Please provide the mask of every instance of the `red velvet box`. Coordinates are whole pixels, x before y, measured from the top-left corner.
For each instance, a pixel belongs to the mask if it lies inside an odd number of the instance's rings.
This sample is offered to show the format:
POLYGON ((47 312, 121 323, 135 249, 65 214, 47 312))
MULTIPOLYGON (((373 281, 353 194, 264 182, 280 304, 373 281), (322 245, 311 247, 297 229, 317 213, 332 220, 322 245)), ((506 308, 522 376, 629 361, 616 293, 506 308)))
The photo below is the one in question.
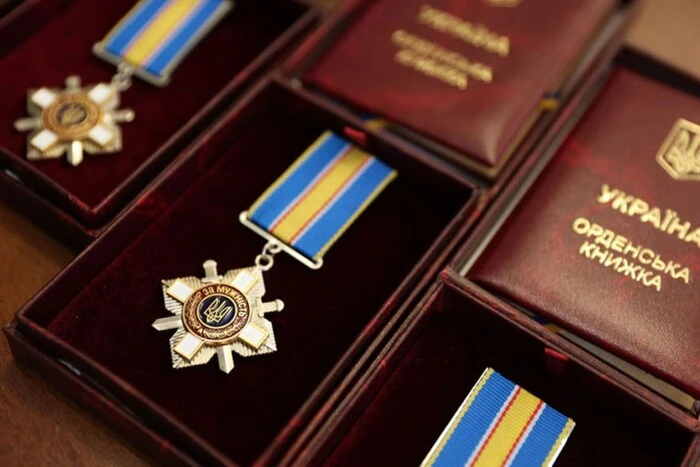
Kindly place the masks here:
MULTIPOLYGON (((578 357, 599 369, 604 378, 623 388, 628 398, 636 398, 675 421, 696 435, 695 443, 688 453, 685 465, 696 465, 700 451, 700 442, 697 438, 700 428, 697 412, 687 410, 680 406, 579 347, 522 313, 522 299, 502 295, 477 281, 484 280, 481 270, 473 271, 490 240, 497 237, 499 231, 510 216, 516 219, 520 217, 519 202, 526 197, 536 196, 537 177, 547 168, 551 159, 567 139, 569 148, 579 133, 569 133, 575 125, 575 120, 570 120, 562 129, 559 135, 553 135, 545 150, 533 152, 522 167, 504 189, 499 199, 484 212, 466 243, 445 274, 469 299, 519 325, 525 325, 547 341, 565 343, 567 353, 578 357)), ((617 67, 621 69, 614 77, 621 80, 620 73, 629 73, 633 71, 646 79, 652 79, 668 86, 700 97, 700 84, 688 77, 678 73, 640 54, 625 50, 617 58, 617 67)), ((641 167, 632 169, 630 173, 617 173, 616 180, 623 184, 633 180, 645 180, 641 167)), ((599 173, 582 160, 572 156, 566 158, 567 162, 583 171, 599 173)), ((600 342, 599 338, 591 337, 598 346, 608 350, 613 350, 620 342, 600 342)), ((566 241, 543 238, 553 248, 560 249, 566 241)), ((533 268, 533 276, 546 283, 549 279, 542 275, 541 269, 533 268)), ((585 211, 585 215, 598 216, 604 213, 601 207, 585 211)), ((659 371, 642 364, 643 369, 663 378, 659 371)), ((638 354, 632 361, 638 364, 649 356, 638 354)), ((637 149, 630 152, 640 157, 649 156, 646 152, 637 149)), ((611 98, 602 93, 600 106, 610 102, 611 98)), ((600 170, 604 173, 611 163, 601 161, 600 170)), ((693 353, 693 342, 686 342, 685 351, 693 353)), ((665 106, 671 106, 674 102, 670 96, 663 100, 665 106)), ((566 187, 571 182, 562 176, 557 179, 566 187)), ((645 187, 653 193, 658 188, 650 182, 645 187)), ((652 131, 651 125, 639 138, 650 136, 652 131)), ((629 288, 621 281, 618 288, 629 293, 629 288)), ((578 294, 578 289, 571 288, 572 302, 578 294)), ((678 351, 679 363, 688 356, 678 351)), ((570 215, 571 211, 561 210, 560 215, 564 217, 570 215)), ((693 265, 692 255, 684 255, 685 259, 693 265)), ((531 293, 533 299, 542 299, 541 294, 531 293)), ((554 295, 564 286, 551 288, 554 295)), ((581 287, 585 286, 584 279, 577 281, 581 287)), ((669 362, 665 355, 659 362, 669 362)), ((553 270, 561 270, 561 266, 552 266, 553 270)), ((682 388, 686 388, 693 383, 688 381, 682 388)), ((535 222, 538 216, 531 216, 531 221, 535 222)), ((523 234, 522 245, 528 241, 523 234)), ((580 147, 582 156, 587 149, 580 147)), ((645 230, 640 226, 637 235, 645 230)), ((668 94, 679 93, 667 89, 668 94)), ((685 346, 681 341, 673 345, 685 346)), ((512 253, 508 253, 509 257, 518 258, 512 253)), ((657 148, 651 148, 655 156, 657 148)), ((626 296, 629 301, 634 296, 626 296)), ((520 234, 525 231, 519 227, 520 234)), ((624 154, 624 148, 618 148, 624 154)), ((625 141, 621 134, 620 141, 625 141)), ((694 362, 686 362, 688 366, 694 362)), ((665 195, 673 196, 670 192, 665 195)))
POLYGON ((511 312, 494 302, 478 299, 471 288, 453 272, 448 272, 410 313, 394 335, 384 341, 370 357, 361 377, 348 389, 343 400, 318 429, 315 436, 299 454, 294 465, 352 466, 357 465, 418 465, 425 457, 486 367, 491 367, 573 419, 577 424, 555 465, 563 466, 626 466, 696 466, 700 459, 700 422, 687 414, 680 413, 663 401, 650 405, 645 390, 610 370, 564 339, 548 332, 524 315, 511 312))
MULTIPOLYGON (((392 321, 367 349, 333 394, 324 415, 306 428, 284 460, 292 465, 417 465, 426 455, 484 369, 493 367, 574 419, 578 424, 556 465, 673 465, 696 466, 700 461, 700 422, 696 416, 681 408, 524 314, 510 303, 499 299, 460 275, 458 271, 478 255, 481 239, 497 230, 500 218, 510 210, 510 201, 523 195, 585 112, 605 82, 599 78, 588 81, 563 111, 546 136, 530 154, 494 203, 482 213, 463 248, 435 285, 417 305, 410 306, 405 319, 392 321)), ((652 76, 677 88, 696 93, 700 90, 698 83, 638 54, 625 50, 615 59, 618 65, 652 76)))
MULTIPOLYGON (((591 276, 586 265, 576 269, 572 277, 562 274, 559 285, 553 285, 553 277, 547 277, 541 265, 533 263, 529 273, 551 289, 551 294, 541 294, 538 287, 527 287, 529 297, 541 304, 535 305, 522 296, 515 298, 506 284, 513 281, 505 278, 519 267, 509 268, 502 278, 496 278, 493 260, 501 249, 508 258, 522 260, 517 252, 509 251, 506 242, 507 226, 500 235, 499 230, 505 222, 518 222, 541 188, 532 185, 539 173, 546 169, 548 175, 560 168, 563 172, 544 178, 542 183, 561 183, 561 189, 548 188, 547 195, 551 201, 535 203, 541 214, 529 216, 533 230, 539 229, 538 219, 549 225, 547 234, 541 234, 542 243, 560 251, 547 266, 548 270, 566 271, 566 262, 577 263, 568 253, 568 232, 563 232, 551 222, 557 218, 568 221, 569 216, 590 218, 659 251, 665 252, 667 258, 687 264, 692 275, 697 269, 697 254, 690 243, 681 243, 671 235, 659 236, 655 230, 629 216, 610 216, 618 211, 595 199, 600 193, 590 194, 591 184, 608 178, 611 186, 624 186, 631 196, 637 189, 653 204, 681 205, 675 209, 688 211, 691 221, 694 212, 682 190, 692 191, 695 180, 675 179, 660 162, 662 144, 680 117, 692 118, 698 109, 696 96, 700 96, 700 84, 638 54, 627 52, 620 55, 618 69, 601 100, 591 111, 592 115, 609 116, 623 122, 620 130, 610 137, 602 131, 585 132, 598 123, 592 117, 567 139, 555 163, 547 164, 563 138, 539 159, 534 169, 520 171, 500 200, 490 207, 453 266, 486 289, 563 326, 583 338, 618 355, 697 398, 697 380, 693 371, 697 339, 680 337, 684 330, 693 331, 694 287, 665 275, 663 293, 671 293, 672 301, 639 283, 641 290, 629 287, 627 277, 605 268, 591 276), (595 319, 576 314, 573 309, 584 311, 581 300, 586 295, 573 290, 567 304, 551 305, 550 299, 563 296, 560 291, 573 288, 563 283, 573 277, 580 284, 596 286, 599 309, 615 310, 612 314, 595 319), (630 334, 644 329, 654 319, 647 314, 651 310, 658 310, 651 314, 668 320, 663 329, 655 325, 653 339, 642 333, 631 339, 630 334), (611 300, 610 290, 595 281, 607 277, 616 284, 615 291, 619 296, 611 300), (652 115, 660 121, 635 120, 624 116, 626 111, 630 115, 652 115), (634 107, 655 105, 660 101, 664 105, 657 112, 649 113, 634 107), (629 170, 620 170, 620 162, 630 155, 637 164, 624 164, 629 170), (596 207, 584 206, 592 196, 596 207), (624 321, 616 326, 607 319, 624 321), (617 104, 617 110, 604 106, 617 104), (518 205, 526 192, 528 198, 518 205), (552 206, 557 212, 550 218, 552 206), (670 332, 675 338, 663 337, 670 332), (573 193, 580 186, 581 194, 573 193), (655 292, 650 298, 647 289, 655 292)), ((518 234, 518 242, 526 252, 533 247, 527 235, 518 234)), ((529 230, 517 227, 518 232, 529 230)), ((530 275, 521 277, 526 282, 530 275)))
POLYGON ((0 0, 0 19, 1 19, 8 14, 11 10, 17 6, 18 2, 18 0, 0 0))
POLYGON ((700 159, 695 149, 700 141, 700 117, 700 100, 623 67, 617 68, 595 102, 552 160, 467 273, 468 279, 618 356, 681 389, 694 398, 700 399, 700 322, 699 317, 700 291, 695 282, 700 270, 700 217, 695 201, 700 195, 700 159))
POLYGON ((414 2, 353 0, 348 2, 310 36, 284 66, 285 74, 310 93, 318 94, 342 106, 387 119, 389 123, 379 129, 375 122, 368 123, 367 130, 385 134, 387 138, 409 142, 439 155, 457 170, 468 170, 484 183, 482 176, 496 183, 508 177, 513 167, 517 166, 551 125, 561 108, 595 69, 597 63, 609 61, 619 46, 623 32, 636 11, 638 2, 591 2, 573 7, 556 4, 562 11, 548 11, 546 4, 525 2, 514 8, 489 7, 487 0, 465 0, 424 4, 414 2), (400 65, 392 32, 396 30, 417 35, 455 53, 464 53, 470 60, 483 61, 493 68, 494 77, 489 84, 472 78, 466 89, 458 89, 400 65), (421 18, 424 9, 432 10, 441 9, 454 21, 472 21, 475 28, 497 29, 506 36, 512 34, 510 55, 503 57, 473 44, 466 44, 454 34, 428 27, 421 18), (527 29, 540 18, 547 18, 535 30, 527 29), (567 21, 576 22, 576 27, 566 28, 567 21), (560 80, 554 79, 554 74, 567 76, 560 80))
POLYGON ((65 78, 72 74, 80 75, 84 83, 109 81, 116 68, 94 56, 91 49, 128 10, 135 2, 131 0, 105 2, 53 0, 26 0, 0 21, 0 68, 7 79, 1 86, 0 99, 4 104, 0 111, 0 194, 72 244, 81 245, 100 234, 106 226, 189 143, 213 122, 213 118, 228 106, 314 23, 317 14, 301 2, 282 0, 264 3, 246 0, 236 1, 233 9, 188 55, 174 72, 172 82, 162 89, 137 79, 122 96, 122 107, 135 109, 135 120, 122 126, 124 146, 120 153, 87 157, 81 165, 72 168, 63 158, 49 161, 26 161, 26 134, 15 131, 11 123, 25 115, 26 89, 47 86, 62 87, 65 78))
POLYGON ((210 464, 270 464, 280 459, 299 432, 315 418, 332 391, 366 345, 428 288, 468 230, 478 191, 464 179, 432 170, 409 154, 347 124, 341 115, 301 96, 283 82, 263 81, 169 168, 99 239, 20 311, 7 333, 17 359, 33 366, 162 462, 195 462, 210 464), (238 217, 325 128, 347 136, 397 169, 400 175, 367 209, 327 254, 321 271, 311 271, 285 255, 277 258, 275 268, 266 275, 268 296, 285 300, 285 310, 272 318, 279 351, 268 356, 236 360, 236 368, 227 376, 213 364, 180 370, 171 369, 168 335, 151 329, 152 320, 164 316, 160 279, 198 273, 204 260, 215 257, 221 270, 251 264, 265 242, 239 224, 238 217))

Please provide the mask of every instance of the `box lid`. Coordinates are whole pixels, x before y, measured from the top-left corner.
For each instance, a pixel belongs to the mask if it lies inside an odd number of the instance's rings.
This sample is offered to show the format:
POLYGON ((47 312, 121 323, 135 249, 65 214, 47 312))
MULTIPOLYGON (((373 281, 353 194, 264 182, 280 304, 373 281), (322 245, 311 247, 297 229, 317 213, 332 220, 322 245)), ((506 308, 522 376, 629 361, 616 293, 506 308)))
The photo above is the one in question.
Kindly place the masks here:
POLYGON ((469 278, 665 379, 696 396, 700 396, 700 313, 700 290, 695 283, 700 272, 700 217, 695 202, 700 192, 700 101, 624 69, 617 69, 608 85, 515 211, 468 274, 469 278))

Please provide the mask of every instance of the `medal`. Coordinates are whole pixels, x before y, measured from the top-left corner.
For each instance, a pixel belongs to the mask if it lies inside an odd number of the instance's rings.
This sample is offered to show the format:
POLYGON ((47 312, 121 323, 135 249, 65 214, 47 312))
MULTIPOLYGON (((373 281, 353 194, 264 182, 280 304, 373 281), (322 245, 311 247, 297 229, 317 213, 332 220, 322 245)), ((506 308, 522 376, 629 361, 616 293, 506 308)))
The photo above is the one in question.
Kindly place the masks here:
POLYGON ((266 317, 270 313, 281 311, 284 307, 282 300, 264 301, 265 289, 263 274, 273 268, 275 255, 283 251, 307 267, 318 269, 322 267, 325 253, 396 176, 396 172, 384 163, 330 132, 326 132, 246 211, 239 215, 240 222, 267 241, 251 267, 231 270, 222 275, 218 274, 216 261, 209 260, 204 263, 204 277, 186 277, 162 281, 165 308, 173 315, 155 320, 152 325, 158 331, 176 330, 170 340, 172 363, 175 369, 208 363, 216 353, 220 369, 228 374, 234 368, 233 353, 245 357, 267 354, 278 350, 272 324, 266 317))
POLYGON ((29 117, 16 120, 15 130, 29 132, 27 143, 27 158, 33 161, 54 159, 66 154, 69 164, 76 167, 84 160, 84 153, 95 154, 119 152, 123 146, 119 124, 134 120, 134 112, 129 109, 119 109, 120 94, 130 88, 133 75, 157 86, 165 86, 170 80, 171 73, 188 52, 233 6, 228 0, 141 0, 112 30, 104 39, 93 47, 94 54, 117 66, 117 72, 109 83, 93 84, 83 87, 78 76, 68 76, 64 89, 45 87, 28 90, 27 109, 29 117))

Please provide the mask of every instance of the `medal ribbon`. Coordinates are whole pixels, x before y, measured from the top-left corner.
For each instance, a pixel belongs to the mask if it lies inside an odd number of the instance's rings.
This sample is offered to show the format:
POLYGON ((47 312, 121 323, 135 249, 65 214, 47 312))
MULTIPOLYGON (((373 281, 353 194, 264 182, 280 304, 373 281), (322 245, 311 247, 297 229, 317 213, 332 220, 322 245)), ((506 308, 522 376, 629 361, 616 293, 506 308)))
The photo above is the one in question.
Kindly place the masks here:
POLYGON ((562 449, 575 425, 573 421, 552 408, 544 402, 489 368, 483 374, 422 464, 426 466, 453 466, 457 465, 472 466, 551 466, 562 449))
POLYGON ((392 168, 331 132, 325 132, 248 210, 248 220, 306 257, 318 261, 352 223, 398 174, 392 168))
POLYGON ((96 47, 99 55, 104 55, 109 61, 121 61, 130 64, 153 80, 162 84, 168 81, 169 75, 190 49, 206 34, 231 7, 232 3, 227 0, 141 0, 132 9, 108 34, 96 47))

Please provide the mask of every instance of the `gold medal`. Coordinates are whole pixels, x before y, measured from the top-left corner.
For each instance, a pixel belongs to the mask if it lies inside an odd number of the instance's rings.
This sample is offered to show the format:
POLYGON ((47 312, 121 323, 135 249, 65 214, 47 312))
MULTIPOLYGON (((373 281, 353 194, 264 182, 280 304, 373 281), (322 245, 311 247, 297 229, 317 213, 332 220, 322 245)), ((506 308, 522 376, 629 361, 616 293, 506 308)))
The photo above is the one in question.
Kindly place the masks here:
POLYGON ((135 113, 129 109, 119 110, 119 89, 115 83, 109 84, 102 83, 82 88, 80 80, 76 75, 66 79, 66 89, 44 88, 28 91, 27 108, 30 117, 17 120, 14 127, 19 131, 30 131, 27 143, 27 159, 32 160, 41 160, 58 158, 65 154, 69 163, 75 167, 83 161, 84 153, 95 154, 117 152, 121 150, 122 144, 121 132, 118 123, 132 121, 135 113))
POLYGON ((266 354, 278 350, 271 323, 265 318, 268 313, 283 310, 283 301, 262 302, 265 291, 263 274, 273 268, 276 255, 283 252, 315 271, 322 267, 324 255, 358 217, 396 176, 396 172, 384 163, 334 134, 326 132, 302 154, 282 176, 276 180, 248 210, 239 215, 240 222, 267 241, 252 267, 233 270, 219 277, 214 260, 204 262, 205 278, 190 277, 161 281, 166 309, 174 315, 154 321, 152 326, 159 331, 176 330, 169 341, 173 367, 180 368, 207 363, 216 353, 221 371, 228 373, 233 369, 232 352, 245 357, 266 354))
POLYGON ((164 280, 162 284, 165 306, 173 315, 153 321, 153 327, 160 331, 177 329, 170 340, 172 362, 175 369, 208 363, 216 353, 221 371, 228 373, 234 368, 233 353, 246 357, 266 354, 277 350, 272 324, 264 317, 268 313, 281 311, 285 306, 281 300, 262 302, 265 289, 261 266, 232 270, 221 276, 217 274, 217 262, 208 259, 203 266, 206 274, 203 278, 191 277, 164 280))
POLYGON ((164 86, 170 81, 171 73, 191 49, 234 5, 230 0, 140 0, 104 39, 93 46, 94 53, 99 57, 117 66, 117 72, 110 82, 82 87, 78 76, 69 76, 65 89, 43 87, 30 90, 27 97, 28 117, 17 120, 14 126, 19 131, 29 131, 27 146, 27 158, 32 161, 56 159, 66 153, 68 162, 75 167, 84 160, 84 153, 98 154, 119 152, 122 147, 122 135, 118 124, 134 120, 134 113, 131 109, 118 110, 120 94, 130 88, 132 75, 158 86, 164 86))

